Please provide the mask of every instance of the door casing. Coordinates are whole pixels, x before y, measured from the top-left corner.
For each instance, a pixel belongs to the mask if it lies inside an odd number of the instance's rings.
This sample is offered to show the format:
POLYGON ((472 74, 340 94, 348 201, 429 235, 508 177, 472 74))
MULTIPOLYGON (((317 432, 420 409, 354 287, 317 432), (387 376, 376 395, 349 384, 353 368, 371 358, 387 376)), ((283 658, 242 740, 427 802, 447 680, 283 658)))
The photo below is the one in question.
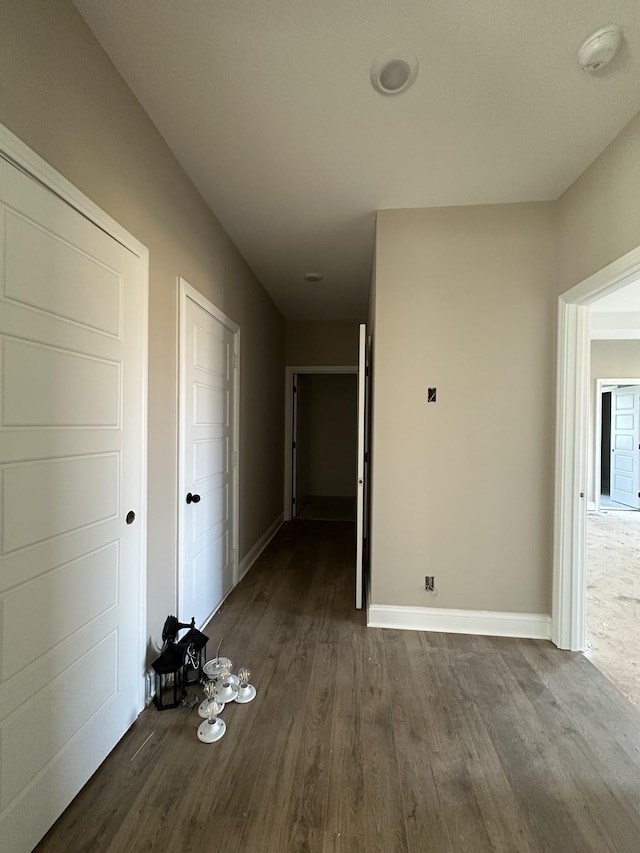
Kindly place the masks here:
POLYGON ((558 322, 554 518, 552 604, 552 640, 559 648, 582 651, 585 643, 585 606, 586 576, 585 553, 588 461, 588 430, 590 379, 590 304, 618 290, 640 278, 640 246, 564 293, 558 298, 558 322))

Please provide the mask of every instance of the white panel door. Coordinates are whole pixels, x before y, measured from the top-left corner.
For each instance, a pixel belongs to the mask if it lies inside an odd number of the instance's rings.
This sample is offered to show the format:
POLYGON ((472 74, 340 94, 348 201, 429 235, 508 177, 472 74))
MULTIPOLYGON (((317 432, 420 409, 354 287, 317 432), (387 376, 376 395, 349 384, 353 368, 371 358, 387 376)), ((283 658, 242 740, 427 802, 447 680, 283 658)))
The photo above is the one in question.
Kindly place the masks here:
POLYGON ((143 555, 141 518, 127 524, 128 511, 141 515, 143 474, 145 281, 142 261, 66 203, 9 164, 0 159, 0 609, 0 848, 15 853, 31 850, 135 720, 140 707, 143 663, 139 658, 141 623, 140 587, 143 555))
POLYGON ((363 574, 366 542, 365 538, 366 490, 367 462, 365 442, 366 438, 366 414, 367 346, 366 326, 362 323, 359 328, 358 396, 357 483, 356 540, 355 604, 357 609, 363 609, 363 574))
POLYGON ((611 449, 610 496, 612 500, 635 509, 640 508, 640 472, 639 457, 640 435, 640 386, 627 386, 612 390, 611 429, 611 449))
POLYGON ((237 453, 235 446, 235 416, 236 372, 234 331, 184 293, 182 302, 181 341, 181 425, 183 456, 181 479, 181 546, 179 608, 180 620, 186 622, 195 617, 197 627, 202 628, 234 585, 236 554, 234 517, 237 453))

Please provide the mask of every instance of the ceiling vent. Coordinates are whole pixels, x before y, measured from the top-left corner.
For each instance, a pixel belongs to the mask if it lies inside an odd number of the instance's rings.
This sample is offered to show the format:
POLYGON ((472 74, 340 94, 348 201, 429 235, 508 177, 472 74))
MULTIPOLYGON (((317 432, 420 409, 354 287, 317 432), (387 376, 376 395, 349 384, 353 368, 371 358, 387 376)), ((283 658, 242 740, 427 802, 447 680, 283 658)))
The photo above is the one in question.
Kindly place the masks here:
POLYGON ((620 49, 623 37, 622 28, 616 25, 608 25, 591 35, 582 45, 578 53, 578 61, 584 71, 595 72, 610 62, 620 49))

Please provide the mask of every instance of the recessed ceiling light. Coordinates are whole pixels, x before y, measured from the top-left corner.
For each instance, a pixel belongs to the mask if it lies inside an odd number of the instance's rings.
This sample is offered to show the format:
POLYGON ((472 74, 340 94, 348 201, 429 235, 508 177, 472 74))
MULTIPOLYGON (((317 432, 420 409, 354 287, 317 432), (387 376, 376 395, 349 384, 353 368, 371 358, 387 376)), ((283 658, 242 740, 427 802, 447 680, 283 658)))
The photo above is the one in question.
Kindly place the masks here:
POLYGON ((383 95, 397 95, 407 90, 416 79, 418 71, 418 59, 412 55, 402 55, 386 54, 373 61, 370 77, 373 87, 383 95))
POLYGON ((309 272, 304 275, 304 280, 311 283, 315 283, 319 282, 323 280, 323 275, 318 273, 313 272, 309 272))

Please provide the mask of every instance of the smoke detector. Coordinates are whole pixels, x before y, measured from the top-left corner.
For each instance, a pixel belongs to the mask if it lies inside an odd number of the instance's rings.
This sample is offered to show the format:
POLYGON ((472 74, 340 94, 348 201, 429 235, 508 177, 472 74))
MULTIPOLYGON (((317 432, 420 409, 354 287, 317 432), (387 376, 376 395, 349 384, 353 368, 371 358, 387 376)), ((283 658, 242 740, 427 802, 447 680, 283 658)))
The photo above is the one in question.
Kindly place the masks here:
POLYGON ((621 45, 623 36, 622 27, 615 25, 609 25, 600 29, 585 40, 578 53, 578 61, 584 71, 595 72, 610 62, 617 53, 621 45))

